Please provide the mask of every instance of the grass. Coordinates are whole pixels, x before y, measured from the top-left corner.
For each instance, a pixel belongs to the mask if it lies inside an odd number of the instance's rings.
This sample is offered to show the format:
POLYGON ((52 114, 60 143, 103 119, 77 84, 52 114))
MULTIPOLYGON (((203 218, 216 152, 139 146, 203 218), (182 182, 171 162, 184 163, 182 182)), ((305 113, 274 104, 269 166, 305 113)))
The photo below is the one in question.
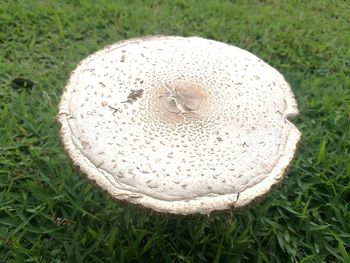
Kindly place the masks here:
POLYGON ((301 262, 350 262, 350 44, 349 23, 350 4, 346 1, 311 0, 307 1, 180 1, 87 1, 3 0, 0 4, 0 243, 0 261, 7 262, 301 262), (178 218, 155 215, 151 213, 120 206, 107 197, 73 170, 59 143, 58 132, 54 120, 60 95, 71 70, 87 55, 107 45, 123 39, 150 34, 196 35, 230 43, 253 52, 281 71, 290 83, 298 101, 301 114, 295 123, 303 133, 302 142, 296 159, 283 184, 263 202, 244 212, 231 213, 209 217, 178 218))

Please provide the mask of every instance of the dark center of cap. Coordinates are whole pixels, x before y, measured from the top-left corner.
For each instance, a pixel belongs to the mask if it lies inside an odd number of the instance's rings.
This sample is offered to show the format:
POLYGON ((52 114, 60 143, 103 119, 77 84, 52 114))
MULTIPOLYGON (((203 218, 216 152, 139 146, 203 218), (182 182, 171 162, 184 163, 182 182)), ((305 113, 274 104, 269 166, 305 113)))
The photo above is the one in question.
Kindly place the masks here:
POLYGON ((171 119, 177 122, 185 122, 192 119, 196 117, 201 110, 203 103, 207 98, 207 94, 204 88, 194 83, 188 82, 182 80, 178 80, 169 84, 165 84, 161 92, 162 93, 159 97, 160 105, 163 110, 165 115, 171 119))

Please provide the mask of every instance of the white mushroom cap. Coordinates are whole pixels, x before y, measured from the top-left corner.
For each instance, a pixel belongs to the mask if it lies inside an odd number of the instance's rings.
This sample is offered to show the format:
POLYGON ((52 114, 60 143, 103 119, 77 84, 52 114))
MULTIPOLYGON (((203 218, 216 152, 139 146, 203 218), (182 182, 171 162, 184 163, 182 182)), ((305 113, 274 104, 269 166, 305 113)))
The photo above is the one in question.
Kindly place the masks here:
POLYGON ((178 214, 209 213, 214 210, 244 207, 268 193, 271 187, 279 183, 292 160, 301 134, 289 120, 298 114, 297 104, 288 84, 280 73, 251 53, 230 45, 197 37, 191 38, 160 36, 120 42, 99 51, 82 61, 72 74, 61 98, 57 119, 61 126, 61 136, 65 149, 75 165, 79 167, 86 176, 115 198, 137 204, 162 212, 178 214))

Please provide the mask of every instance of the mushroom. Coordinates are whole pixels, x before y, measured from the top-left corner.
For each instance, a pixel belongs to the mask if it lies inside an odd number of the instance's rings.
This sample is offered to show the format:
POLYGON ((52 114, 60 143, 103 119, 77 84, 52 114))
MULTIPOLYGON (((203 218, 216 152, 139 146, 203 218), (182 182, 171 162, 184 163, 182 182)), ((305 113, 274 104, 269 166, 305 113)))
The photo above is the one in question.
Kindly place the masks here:
POLYGON ((88 178, 116 199, 143 206, 159 212, 178 214, 209 214, 213 211, 245 207, 254 201, 262 198, 275 186, 280 183, 294 156, 301 134, 290 121, 298 113, 296 101, 290 87, 281 74, 256 56, 235 46, 198 37, 157 36, 129 40, 112 45, 97 52, 82 61, 73 72, 61 98, 57 120, 60 125, 60 134, 65 149, 72 161, 88 178))

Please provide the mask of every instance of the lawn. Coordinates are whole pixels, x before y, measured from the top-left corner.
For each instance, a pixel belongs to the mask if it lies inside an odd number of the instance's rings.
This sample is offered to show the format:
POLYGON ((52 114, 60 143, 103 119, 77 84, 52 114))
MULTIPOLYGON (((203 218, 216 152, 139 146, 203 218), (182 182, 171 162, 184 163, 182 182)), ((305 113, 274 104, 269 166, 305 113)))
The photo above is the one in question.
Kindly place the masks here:
POLYGON ((350 263, 350 19, 350 2, 341 0, 279 1, 125 1, 97 1, 1 0, 0 5, 0 262, 7 262, 345 262, 350 263), (189 36, 195 35, 229 43, 248 50, 278 69, 290 83, 299 105, 300 115, 294 122, 303 134, 297 156, 282 185, 262 202, 246 211, 225 213, 211 216, 182 217, 164 216, 131 207, 120 206, 74 171, 60 144, 55 118, 60 95, 70 73, 83 58, 106 45, 128 38, 156 34, 189 36))

